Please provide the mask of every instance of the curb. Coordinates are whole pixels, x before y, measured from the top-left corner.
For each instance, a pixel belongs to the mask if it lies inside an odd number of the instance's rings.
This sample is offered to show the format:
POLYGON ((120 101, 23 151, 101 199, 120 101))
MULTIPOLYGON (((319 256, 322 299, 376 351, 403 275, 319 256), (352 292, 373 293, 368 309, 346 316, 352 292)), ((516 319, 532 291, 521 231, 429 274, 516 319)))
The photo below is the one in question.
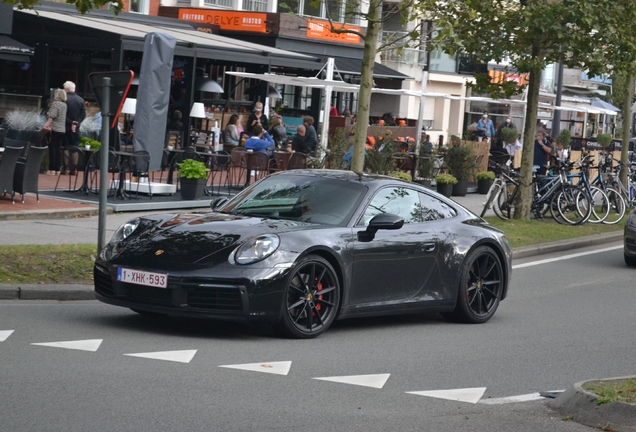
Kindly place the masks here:
POLYGON ((47 284, 39 285, 35 284, 13 285, 5 285, 0 285, 0 300, 56 300, 60 301, 79 300, 94 300, 95 298, 93 285, 79 285, 47 284))
POLYGON ((516 248, 513 249, 513 258, 517 259, 530 257, 557 252, 586 247, 600 245, 618 240, 622 240, 624 233, 622 229, 618 231, 602 234, 598 234, 571 239, 563 240, 535 245, 516 248))
POLYGON ((556 410, 561 414, 567 416, 571 416, 575 422, 595 428, 605 428, 602 430, 610 430, 630 432, 636 432, 636 404, 631 404, 619 402, 599 405, 597 402, 597 396, 583 389, 583 385, 589 382, 602 381, 608 381, 626 379, 634 379, 636 376, 629 376, 627 377, 619 377, 597 380, 590 380, 577 383, 553 400, 548 402, 548 406, 556 410), (612 429, 607 428, 609 425, 612 429))
MULTIPOLYGON (((43 210, 28 210, 20 211, 0 212, 0 220, 31 220, 54 219, 97 216, 99 213, 99 207, 89 206, 91 207, 83 207, 64 209, 53 210, 49 209, 43 210)), ((112 215, 113 211, 112 208, 107 208, 107 213, 112 215)))

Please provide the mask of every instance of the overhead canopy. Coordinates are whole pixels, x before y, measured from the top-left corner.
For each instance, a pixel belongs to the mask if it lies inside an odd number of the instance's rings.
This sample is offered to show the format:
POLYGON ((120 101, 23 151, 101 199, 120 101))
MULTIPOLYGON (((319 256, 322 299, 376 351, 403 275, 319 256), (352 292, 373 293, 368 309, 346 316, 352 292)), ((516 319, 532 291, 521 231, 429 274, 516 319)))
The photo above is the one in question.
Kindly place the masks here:
MULTIPOLYGON (((333 57, 335 62, 335 67, 340 74, 361 75, 362 59, 339 57, 333 57)), ((379 63, 375 62, 374 67, 373 76, 376 78, 385 78, 407 80, 413 79, 413 78, 390 68, 379 63)))
POLYGON ((237 62, 279 65, 291 67, 314 69, 323 64, 315 57, 217 35, 196 31, 190 24, 174 19, 158 17, 145 17, 138 14, 121 14, 115 18, 109 11, 93 11, 84 15, 79 14, 73 5, 72 9, 57 3, 53 5, 39 6, 34 10, 26 10, 16 11, 16 16, 23 14, 31 15, 34 19, 53 20, 64 26, 79 26, 88 35, 98 38, 100 33, 108 33, 122 40, 123 49, 143 51, 145 35, 149 33, 158 32, 174 37, 177 41, 175 55, 192 56, 237 62))
POLYGON ((609 103, 598 98, 592 98, 591 100, 591 104, 592 106, 602 108, 617 113, 621 110, 610 103, 609 103))
POLYGON ((22 62, 26 63, 30 62, 29 56, 34 54, 33 48, 27 46, 5 35, 0 35, 0 59, 5 60, 22 62))

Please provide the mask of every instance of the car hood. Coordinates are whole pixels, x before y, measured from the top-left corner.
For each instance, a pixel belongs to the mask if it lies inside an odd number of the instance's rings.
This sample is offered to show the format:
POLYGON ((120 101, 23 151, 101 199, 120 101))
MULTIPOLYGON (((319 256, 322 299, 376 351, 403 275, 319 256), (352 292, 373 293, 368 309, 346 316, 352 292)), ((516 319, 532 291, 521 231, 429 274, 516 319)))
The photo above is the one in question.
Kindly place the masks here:
POLYGON ((160 215, 142 219, 137 231, 113 250, 114 261, 127 265, 160 266, 167 267, 171 264, 196 264, 206 266, 226 261, 231 251, 248 239, 255 236, 270 233, 280 234, 305 229, 309 226, 318 229, 322 226, 296 221, 268 219, 216 213, 198 214, 160 215))

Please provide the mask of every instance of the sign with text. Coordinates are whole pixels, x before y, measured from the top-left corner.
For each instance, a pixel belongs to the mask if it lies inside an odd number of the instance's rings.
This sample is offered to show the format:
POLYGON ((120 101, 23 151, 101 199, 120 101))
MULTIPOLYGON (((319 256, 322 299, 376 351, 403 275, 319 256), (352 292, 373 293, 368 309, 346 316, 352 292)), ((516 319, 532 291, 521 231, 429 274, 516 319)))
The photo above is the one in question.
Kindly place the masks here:
POLYGON ((266 24, 267 15, 264 13, 253 13, 224 10, 190 9, 182 8, 179 11, 179 19, 196 22, 218 25, 222 31, 243 31, 261 33, 267 33, 266 24))
MULTIPOLYGON (((307 20, 307 31, 306 36, 309 38, 325 40, 342 43, 357 44, 361 43, 359 35, 350 33, 336 33, 331 31, 331 27, 329 23, 325 21, 311 20, 307 20)), ((360 32, 360 27, 350 25, 334 24, 334 28, 343 29, 348 29, 360 32)))

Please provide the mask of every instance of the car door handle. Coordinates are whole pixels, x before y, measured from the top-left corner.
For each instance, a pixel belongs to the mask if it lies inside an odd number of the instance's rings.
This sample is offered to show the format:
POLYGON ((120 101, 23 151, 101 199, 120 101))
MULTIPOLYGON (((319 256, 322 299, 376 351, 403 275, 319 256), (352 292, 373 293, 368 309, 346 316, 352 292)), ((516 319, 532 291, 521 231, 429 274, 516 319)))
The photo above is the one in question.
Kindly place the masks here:
POLYGON ((435 243, 424 243, 423 248, 426 251, 430 252, 434 250, 435 250, 435 243))

